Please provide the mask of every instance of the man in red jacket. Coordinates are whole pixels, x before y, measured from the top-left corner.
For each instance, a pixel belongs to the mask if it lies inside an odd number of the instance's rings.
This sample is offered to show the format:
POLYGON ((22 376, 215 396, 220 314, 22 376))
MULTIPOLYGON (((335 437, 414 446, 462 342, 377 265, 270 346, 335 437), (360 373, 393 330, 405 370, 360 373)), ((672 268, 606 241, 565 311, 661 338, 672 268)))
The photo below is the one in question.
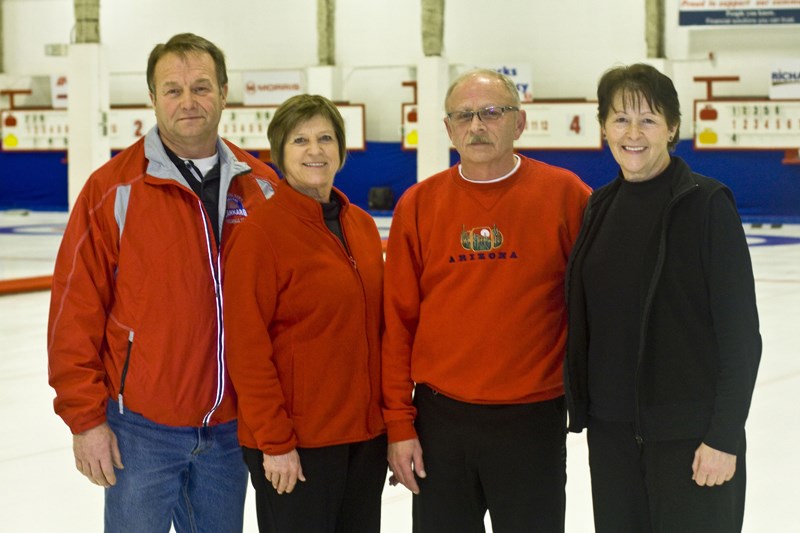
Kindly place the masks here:
POLYGON ((489 510, 495 531, 563 532, 565 496, 565 413, 562 377, 566 318, 563 286, 566 263, 590 192, 572 172, 515 154, 512 146, 527 124, 515 86, 509 79, 493 71, 480 70, 464 74, 452 84, 445 100, 447 130, 462 162, 408 189, 395 209, 387 250, 385 274, 385 331, 382 359, 385 418, 389 439, 389 462, 396 480, 413 491, 415 532, 483 531, 484 515, 489 510))
POLYGON ((56 392, 55 409, 71 429, 76 466, 92 483, 105 487, 105 531, 167 531, 172 523, 176 531, 241 532, 247 475, 237 438, 235 397, 226 371, 219 262, 221 251, 238 222, 271 195, 278 178, 268 166, 218 136, 217 129, 228 92, 224 53, 207 39, 191 34, 180 34, 153 48, 147 65, 147 81, 158 125, 90 176, 71 213, 55 266, 48 335, 49 379, 56 392))

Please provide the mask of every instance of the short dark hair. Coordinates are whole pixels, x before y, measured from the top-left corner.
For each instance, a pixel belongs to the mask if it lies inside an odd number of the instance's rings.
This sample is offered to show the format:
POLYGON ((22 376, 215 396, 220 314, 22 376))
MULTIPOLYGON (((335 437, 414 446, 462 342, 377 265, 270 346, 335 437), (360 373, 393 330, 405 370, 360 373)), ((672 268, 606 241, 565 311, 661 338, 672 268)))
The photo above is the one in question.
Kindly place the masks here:
POLYGON ((624 102, 631 101, 638 105, 642 99, 646 101, 651 110, 660 113, 665 117, 668 127, 676 127, 675 134, 668 143, 668 150, 673 151, 679 140, 679 128, 681 120, 680 106, 678 96, 672 80, 652 66, 644 63, 639 63, 628 66, 622 66, 611 68, 604 73, 599 81, 597 90, 598 104, 598 119, 602 128, 610 112, 617 94, 621 95, 624 102))
POLYGON ((208 53, 214 61, 217 80, 220 90, 228 83, 228 79, 224 54, 216 45, 204 38, 191 33, 182 33, 174 36, 165 43, 157 44, 149 55, 147 67, 147 79, 148 91, 155 96, 154 73, 157 62, 167 54, 172 53, 184 58, 191 53, 208 53))
POLYGON ((270 144, 271 159, 281 172, 284 173, 283 160, 284 148, 289 135, 298 125, 320 115, 331 122, 338 144, 340 163, 339 170, 344 164, 347 152, 346 145, 344 121, 335 104, 328 99, 320 95, 300 94, 288 99, 278 107, 269 124, 267 133, 270 144))

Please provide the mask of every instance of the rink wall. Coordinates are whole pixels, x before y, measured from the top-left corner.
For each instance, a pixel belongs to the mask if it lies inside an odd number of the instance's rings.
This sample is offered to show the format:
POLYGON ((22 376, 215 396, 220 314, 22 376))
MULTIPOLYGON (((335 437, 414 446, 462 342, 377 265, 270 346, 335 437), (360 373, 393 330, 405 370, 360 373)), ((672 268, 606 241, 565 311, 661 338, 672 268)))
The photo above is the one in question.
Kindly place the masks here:
MULTIPOLYGON (((730 187, 735 195, 740 213, 745 221, 767 223, 800 223, 800 165, 783 164, 783 151, 741 151, 729 152, 695 151, 690 140, 680 142, 675 153, 684 159, 695 171, 718 179, 730 187)), ((67 211, 67 164, 65 152, 0 152, 0 210, 23 209, 42 211, 67 211)), ((385 142, 368 142, 366 151, 350 153, 344 167, 336 179, 336 186, 343 190, 354 203, 366 209, 369 190, 374 187, 391 187, 396 199, 416 180, 416 152, 402 150, 399 143, 385 142)), ((608 149, 597 151, 522 151, 525 155, 572 170, 593 188, 603 185, 616 175, 617 167, 608 149)), ((452 161, 456 162, 457 154, 452 151, 452 161)))

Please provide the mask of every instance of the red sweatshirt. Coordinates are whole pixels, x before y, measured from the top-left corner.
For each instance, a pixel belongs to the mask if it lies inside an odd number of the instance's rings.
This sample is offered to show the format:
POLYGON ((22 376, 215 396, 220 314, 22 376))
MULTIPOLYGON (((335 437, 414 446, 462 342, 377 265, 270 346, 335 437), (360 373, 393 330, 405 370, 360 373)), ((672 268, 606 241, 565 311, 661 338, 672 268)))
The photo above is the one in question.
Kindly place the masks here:
POLYGON ((521 156, 521 165, 513 175, 497 183, 472 183, 461 178, 457 165, 410 188, 401 198, 395 210, 388 243, 384 289, 386 328, 383 343, 383 373, 384 415, 391 442, 414 438, 412 392, 414 383, 423 383, 459 401, 482 404, 514 404, 548 400, 563 395, 562 370, 566 333, 564 274, 571 247, 577 235, 590 190, 580 179, 569 171, 521 156))
POLYGON ((299 447, 311 448, 368 440, 385 432, 380 409, 380 335, 382 324, 382 289, 383 263, 380 236, 373 219, 334 189, 342 200, 340 219, 347 250, 325 224, 320 203, 298 192, 282 181, 267 204, 252 212, 236 231, 225 253, 223 288, 229 370, 239 401, 239 441, 244 445, 275 456, 299 447))

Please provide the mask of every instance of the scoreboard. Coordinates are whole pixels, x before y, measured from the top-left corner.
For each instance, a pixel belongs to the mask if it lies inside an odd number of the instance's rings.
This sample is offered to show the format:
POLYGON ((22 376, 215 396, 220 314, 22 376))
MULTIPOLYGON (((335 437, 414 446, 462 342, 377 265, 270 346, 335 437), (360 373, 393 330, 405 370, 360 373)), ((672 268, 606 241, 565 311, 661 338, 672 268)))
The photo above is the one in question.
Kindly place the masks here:
MULTIPOLYGON (((35 110, 12 109, 0 111, 0 140, 4 151, 42 151, 67 149, 69 128, 66 110, 47 109, 35 110)), ((268 150, 267 128, 277 106, 251 107, 239 107, 229 106, 223 110, 219 126, 219 134, 245 150, 268 150)), ((121 150, 132 144, 157 123, 153 109, 148 107, 132 107, 128 108, 112 108, 105 116, 103 123, 98 125, 109 138, 111 150, 121 150)), ((363 104, 343 104, 337 106, 345 122, 347 145, 348 150, 365 151, 365 120, 363 104)))
MULTIPOLYGON (((522 103, 521 107, 526 113, 526 124, 521 136, 515 143, 515 149, 580 149, 599 150, 603 148, 600 128, 597 118, 597 103, 584 101, 578 102, 552 101, 548 102, 522 103)), ((416 149, 418 139, 417 126, 417 112, 415 104, 402 104, 403 149, 416 149)))
POLYGON ((770 100, 764 99, 742 100, 732 100, 696 100, 694 107, 694 147, 699 150, 719 149, 724 150, 746 149, 767 150, 787 150, 800 148, 800 100, 770 100))

